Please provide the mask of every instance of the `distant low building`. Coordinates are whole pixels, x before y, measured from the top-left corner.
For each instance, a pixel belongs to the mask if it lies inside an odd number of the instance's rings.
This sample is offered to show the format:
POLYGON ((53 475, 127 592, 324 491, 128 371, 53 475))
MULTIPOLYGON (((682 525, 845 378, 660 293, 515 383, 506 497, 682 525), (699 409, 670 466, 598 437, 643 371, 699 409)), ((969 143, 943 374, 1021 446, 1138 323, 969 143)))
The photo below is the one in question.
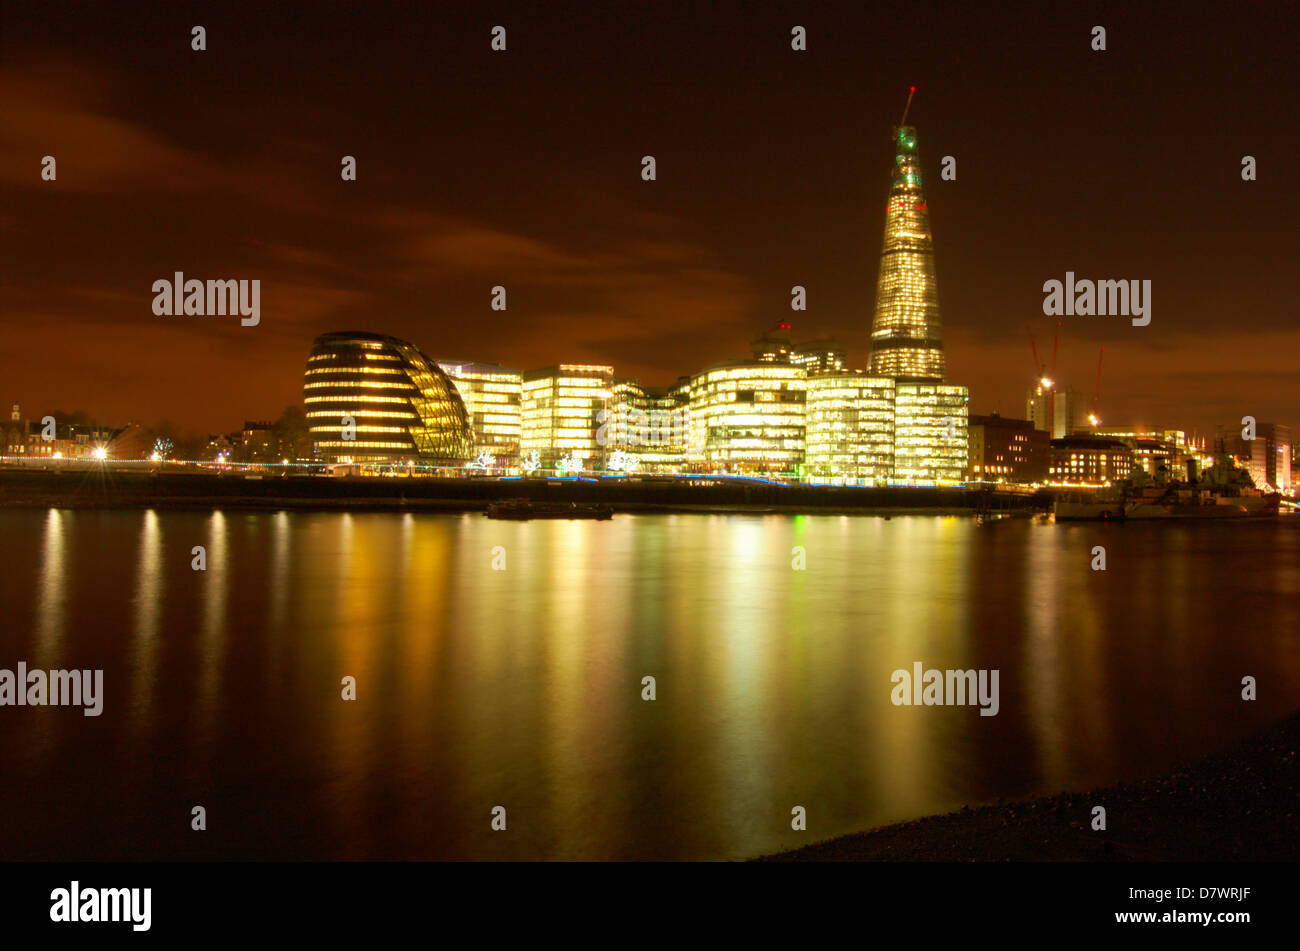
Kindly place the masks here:
POLYGON ((790 363, 794 352, 794 345, 792 341, 792 327, 788 322, 782 321, 774 328, 767 331, 751 342, 754 361, 766 363, 790 363))
POLYGON ((1048 482, 1056 484, 1081 485, 1102 485, 1128 478, 1133 468, 1133 452, 1125 443, 1117 439, 1081 434, 1050 441, 1048 482))
POLYGON ((1064 438, 1084 428, 1086 418, 1083 414, 1083 405, 1077 391, 1071 388, 1057 390, 1050 380, 1044 380, 1028 393, 1026 403, 1026 415, 1033 423, 1035 428, 1048 432, 1052 438, 1064 438))
POLYGON ((0 423, 0 456, 16 458, 90 459, 107 457, 109 445, 118 431, 92 424, 80 423, 64 423, 48 418, 29 420, 24 417, 19 404, 13 403, 8 419, 0 423))
POLYGON ((150 431, 137 423, 130 423, 112 434, 106 446, 107 458, 114 460, 145 460, 150 458, 154 450, 155 439, 150 431))
POLYGON ((278 446, 275 430, 275 424, 269 421, 245 421, 240 431, 229 436, 232 447, 232 461, 243 462, 266 462, 279 461, 278 446))
POLYGON ((1178 430, 1136 430, 1117 427, 1109 427, 1096 430, 1096 435, 1120 440, 1132 450, 1134 466, 1141 469, 1152 478, 1166 478, 1172 480, 1187 480, 1197 469, 1196 461, 1200 456, 1189 446, 1185 432, 1178 430))
POLYGON ((972 415, 968 423, 968 477, 974 481, 1028 484, 1047 481, 1049 465, 1049 435, 1046 431, 1036 428, 1032 420, 1005 418, 995 413, 988 415, 972 415))
POLYGON ((27 445, 27 427, 21 413, 20 405, 14 402, 8 419, 0 422, 0 456, 13 457, 20 457, 26 455, 27 445))
POLYGON ((1244 439, 1240 426, 1221 426, 1216 428, 1216 449, 1233 455, 1243 467, 1249 471, 1256 486, 1288 494, 1293 489, 1293 448, 1290 426, 1272 423, 1257 423, 1255 429, 1255 438, 1251 440, 1244 439))
POLYGON ((235 446, 235 442, 229 434, 209 434, 202 453, 202 459, 207 460, 220 461, 231 461, 235 446))
POLYGON ((790 358, 792 363, 803 367, 809 375, 841 372, 846 369, 847 361, 847 351, 844 345, 836 339, 823 337, 810 340, 795 346, 790 358))
POLYGON ((847 350, 842 342, 834 338, 821 336, 797 344, 793 343, 793 331, 790 322, 782 321, 773 328, 767 331, 750 343, 754 361, 769 363, 789 363, 803 368, 809 375, 843 370, 847 362, 847 350))

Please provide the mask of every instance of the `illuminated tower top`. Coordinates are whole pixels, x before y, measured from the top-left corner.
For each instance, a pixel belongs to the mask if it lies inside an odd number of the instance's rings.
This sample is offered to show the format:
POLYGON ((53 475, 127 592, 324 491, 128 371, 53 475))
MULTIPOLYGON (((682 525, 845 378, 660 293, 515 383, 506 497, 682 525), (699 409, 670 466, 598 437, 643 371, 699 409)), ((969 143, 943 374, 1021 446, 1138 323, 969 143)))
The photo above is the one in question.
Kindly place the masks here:
POLYGON ((934 260, 927 205, 922 190, 915 127, 900 124, 894 134, 895 153, 887 210, 871 338, 869 369, 871 375, 921 381, 943 381, 945 369, 934 260))

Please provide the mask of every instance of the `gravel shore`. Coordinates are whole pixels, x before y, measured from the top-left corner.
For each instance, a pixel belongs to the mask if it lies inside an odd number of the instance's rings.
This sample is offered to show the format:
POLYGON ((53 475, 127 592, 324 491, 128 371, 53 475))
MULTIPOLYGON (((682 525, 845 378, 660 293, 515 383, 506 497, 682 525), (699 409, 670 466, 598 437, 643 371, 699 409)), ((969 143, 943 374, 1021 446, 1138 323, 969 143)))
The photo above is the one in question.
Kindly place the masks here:
POLYGON ((1116 785, 1087 793, 1068 793, 1023 801, 977 807, 849 835, 758 859, 764 861, 1291 861, 1300 858, 1300 720, 1299 712, 1233 746, 1156 779, 1116 785), (1106 831, 1091 830, 1091 811, 1097 804, 1106 808, 1106 831))

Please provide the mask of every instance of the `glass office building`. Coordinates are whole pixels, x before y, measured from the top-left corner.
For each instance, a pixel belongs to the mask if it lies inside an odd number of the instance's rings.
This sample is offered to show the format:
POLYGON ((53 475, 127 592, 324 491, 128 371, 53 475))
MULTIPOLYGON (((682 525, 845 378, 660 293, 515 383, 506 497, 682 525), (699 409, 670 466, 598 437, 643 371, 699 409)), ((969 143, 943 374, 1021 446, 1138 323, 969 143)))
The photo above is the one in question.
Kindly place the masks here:
POLYGON ((617 452, 635 452, 647 436, 649 396, 637 380, 615 379, 609 387, 610 395, 606 408, 598 413, 598 443, 604 449, 606 458, 617 452))
POLYGON ((900 383, 895 389, 894 481, 912 485, 959 484, 965 482, 968 454, 968 391, 966 387, 943 384, 900 383))
POLYGON ((685 462, 687 390, 680 384, 671 388, 659 387, 643 388, 637 380, 614 380, 607 411, 599 415, 598 441, 603 448, 606 472, 668 474, 680 472, 685 462))
POLYGON ((492 467, 510 467, 518 460, 521 429, 522 399, 522 373, 493 364, 464 361, 441 360, 437 363, 454 385, 466 407, 473 433, 475 458, 489 460, 492 467))
POLYGON ((804 462, 806 370, 788 363, 753 360, 720 364, 693 375, 690 385, 688 464, 696 472, 801 476, 804 462))
POLYGON ((687 445, 689 437, 689 407, 690 385, 689 378, 682 378, 673 386, 648 388, 648 417, 644 443, 638 451, 641 471, 662 474, 683 472, 687 462, 687 445))
POLYGON ((852 485, 873 485, 889 482, 893 474, 895 381, 889 378, 870 377, 860 370, 810 375, 807 381, 805 469, 808 481, 815 484, 852 485))
POLYGON ((522 382, 520 451, 524 469, 532 471, 534 461, 540 470, 564 473, 591 472, 603 467, 604 450, 597 439, 601 421, 598 417, 602 410, 607 412, 613 384, 613 368, 608 366, 563 364, 524 372, 522 382))

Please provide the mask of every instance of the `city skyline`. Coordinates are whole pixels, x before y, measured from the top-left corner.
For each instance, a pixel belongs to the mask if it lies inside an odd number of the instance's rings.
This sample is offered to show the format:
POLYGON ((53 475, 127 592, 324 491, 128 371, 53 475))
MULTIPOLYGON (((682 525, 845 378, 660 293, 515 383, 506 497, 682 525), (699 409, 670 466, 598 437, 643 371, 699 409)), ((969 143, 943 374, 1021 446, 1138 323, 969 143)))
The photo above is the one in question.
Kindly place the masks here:
MULTIPOLYGON (((851 863, 846 888, 879 878, 887 915, 965 937, 972 923, 1013 935, 1165 925, 1247 934, 1285 919, 1273 881, 1300 844, 1300 324, 1296 301, 1298 4, 1001 4, 618 0, 107 4, 90 0, 6 0, 0 17, 0 530, 4 545, 0 676, 0 842, 15 879, 5 910, 20 932, 133 933, 339 933, 335 904, 364 931, 426 921, 430 876, 483 863, 547 863, 612 880, 600 866, 708 864, 727 877, 739 862, 851 863)), ((819 890, 825 922, 855 911, 819 890)), ((553 911, 574 893, 532 889, 553 911)))
MULTIPOLYGON (((970 386, 972 412, 1020 417, 1033 370, 1024 324, 1049 337, 1057 320, 1042 316, 1042 282, 1067 273, 1153 281, 1155 318, 1143 329, 1109 318, 1065 318, 1058 377, 1090 396, 1097 348, 1107 346, 1101 415, 1106 423, 1210 432, 1245 415, 1294 423, 1300 413, 1292 380, 1297 342, 1284 208, 1294 206, 1293 142, 1268 116, 1285 114, 1287 95, 1210 14, 1223 46, 1202 47, 1163 32, 1152 15, 1128 11, 1111 22, 1109 50, 1089 50, 1085 21, 1008 19, 1001 37, 1041 70, 997 56, 970 65, 982 82, 964 82, 936 51, 955 48, 969 25, 958 12, 942 20, 922 48, 900 52, 875 34, 899 14, 807 16, 808 50, 789 49, 790 15, 762 12, 742 27, 704 15, 658 59, 638 48, 665 48, 671 24, 644 13, 652 44, 603 15, 532 17, 494 60, 484 19, 453 11, 438 34, 439 67, 418 56, 420 36, 399 40, 397 13, 298 35, 291 59, 325 85, 307 102, 274 56, 276 11, 259 31, 214 7, 206 52, 188 49, 189 14, 163 14, 117 58, 97 54, 93 40, 107 13, 88 6, 67 20, 10 13, 4 87, 13 119, 0 149, 0 175, 15 195, 3 224, 10 255, 4 341, 7 402, 214 431, 297 402, 295 375, 311 338, 345 328, 395 335, 431 351, 526 369, 560 363, 601 363, 653 387, 738 354, 745 339, 785 318, 800 335, 842 338, 852 367, 866 367, 875 287, 884 144, 910 84, 918 86, 909 121, 924 130, 923 171, 944 276, 940 290, 949 377, 970 386), (262 322, 153 315, 151 283, 178 270, 201 279, 261 279, 262 322), (628 78, 597 91, 583 81, 615 57, 685 89, 707 83, 715 104, 673 103, 628 78), (1194 118, 1149 111, 1142 96, 1176 83, 1213 87, 1194 118), (277 98, 257 99, 263 84, 210 65, 237 36, 241 54, 279 82, 277 98), (429 118, 377 103, 388 83, 411 82, 432 93, 429 118), (365 83, 328 77, 342 34, 363 36, 378 52, 349 59, 365 83), (524 87, 540 82, 567 137, 529 117, 524 87), (1136 143, 1121 163, 1098 157, 1123 137, 1136 143), (167 89, 149 83, 150 70, 165 65, 179 76, 167 89), (357 157, 357 181, 339 180, 340 156, 357 157), (791 286, 807 288, 808 311, 790 312, 791 286), (508 311, 491 311, 491 287, 509 288, 508 311), (40 180, 43 155, 59 158, 57 181, 40 180), (1241 181, 1244 154, 1259 160, 1258 181, 1241 181), (641 180, 642 155, 657 156, 657 180, 641 180), (956 180, 939 177, 943 157, 956 158, 956 180), (751 84, 717 80, 745 65, 751 84), (1138 55, 1159 35, 1160 63, 1138 55), (204 116, 188 114, 186 100, 203 97, 204 116)), ((1251 26, 1251 40, 1285 33, 1251 26)))

